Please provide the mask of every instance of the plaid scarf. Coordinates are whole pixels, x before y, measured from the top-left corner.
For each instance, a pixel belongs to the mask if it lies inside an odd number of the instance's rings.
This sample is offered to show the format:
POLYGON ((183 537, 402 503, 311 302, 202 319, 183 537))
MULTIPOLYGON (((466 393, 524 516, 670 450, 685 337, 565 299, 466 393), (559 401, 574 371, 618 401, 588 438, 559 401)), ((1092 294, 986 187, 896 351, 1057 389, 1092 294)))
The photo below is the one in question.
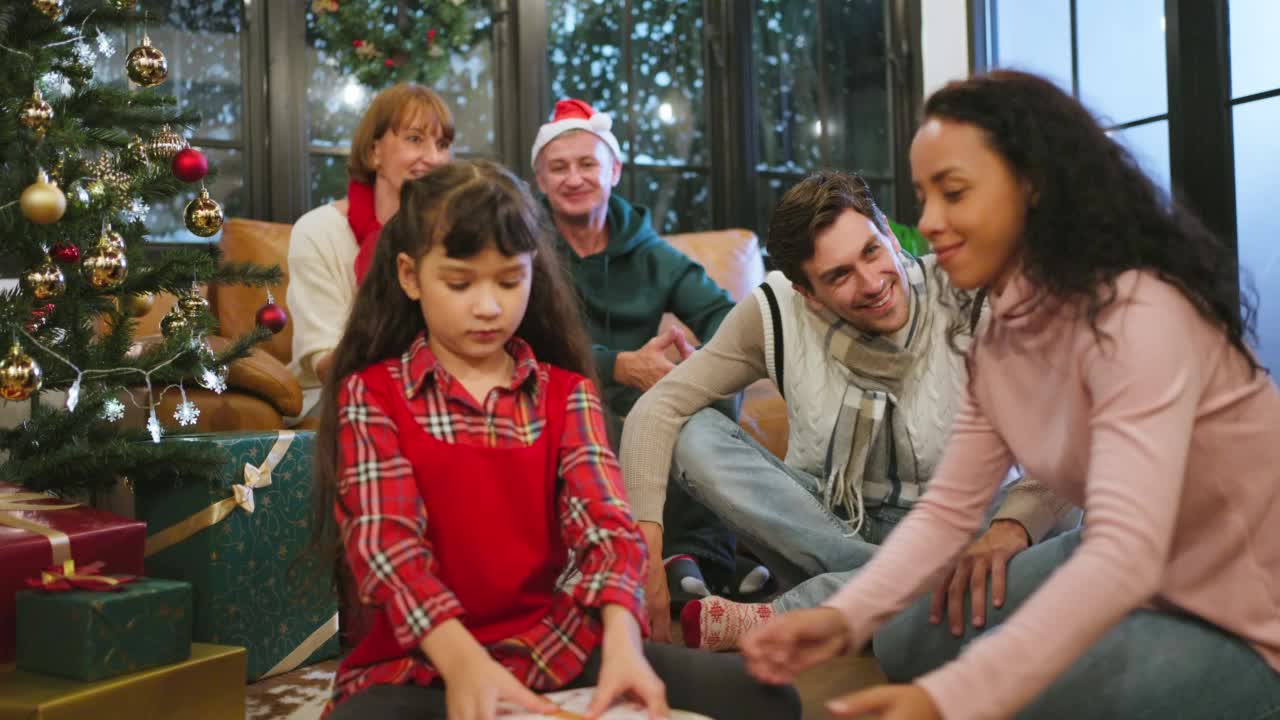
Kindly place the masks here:
POLYGON ((864 521, 862 489, 866 465, 890 403, 897 404, 905 379, 919 359, 926 356, 931 345, 933 316, 928 299, 928 288, 922 266, 918 260, 905 254, 901 256, 903 273, 909 284, 910 316, 905 346, 900 347, 886 336, 863 333, 826 308, 816 314, 828 327, 825 336, 826 350, 834 360, 848 368, 852 374, 843 392, 841 406, 828 443, 823 476, 819 481, 823 503, 830 509, 843 508, 853 527, 850 536, 858 533, 864 521))

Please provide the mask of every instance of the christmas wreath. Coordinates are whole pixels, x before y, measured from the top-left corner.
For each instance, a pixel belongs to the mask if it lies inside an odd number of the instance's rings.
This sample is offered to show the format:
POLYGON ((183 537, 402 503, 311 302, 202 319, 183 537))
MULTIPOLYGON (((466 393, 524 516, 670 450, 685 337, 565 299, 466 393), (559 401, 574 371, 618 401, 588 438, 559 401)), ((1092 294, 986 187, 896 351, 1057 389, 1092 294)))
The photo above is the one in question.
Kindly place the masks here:
POLYGON ((325 49, 344 71, 353 75, 363 84, 379 90, 400 81, 411 81, 433 88, 447 73, 451 57, 468 53, 475 42, 488 34, 492 22, 487 0, 312 0, 309 13, 310 27, 325 49))

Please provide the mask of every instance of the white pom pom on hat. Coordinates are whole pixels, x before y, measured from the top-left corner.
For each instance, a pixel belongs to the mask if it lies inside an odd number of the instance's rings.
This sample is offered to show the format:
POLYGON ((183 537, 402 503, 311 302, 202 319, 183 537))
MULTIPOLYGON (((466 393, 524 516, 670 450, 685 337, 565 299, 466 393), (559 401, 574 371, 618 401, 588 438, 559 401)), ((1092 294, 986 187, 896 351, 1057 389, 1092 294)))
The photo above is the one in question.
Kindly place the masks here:
POLYGON ((597 112, 586 102, 575 99, 563 99, 557 102, 552 120, 541 126, 534 141, 531 153, 531 164, 536 167, 537 156, 546 145, 560 135, 571 130, 583 130, 591 133, 603 140, 613 153, 616 159, 621 161, 622 155, 618 141, 611 131, 612 119, 608 114, 597 112))

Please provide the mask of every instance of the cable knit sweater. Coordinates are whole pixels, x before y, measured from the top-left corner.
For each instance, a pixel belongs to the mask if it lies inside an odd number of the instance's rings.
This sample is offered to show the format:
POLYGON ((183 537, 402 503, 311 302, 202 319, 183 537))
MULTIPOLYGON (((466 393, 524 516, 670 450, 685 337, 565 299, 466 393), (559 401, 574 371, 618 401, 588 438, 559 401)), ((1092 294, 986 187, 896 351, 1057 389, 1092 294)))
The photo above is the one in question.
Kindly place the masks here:
MULTIPOLYGON (((624 426, 621 460, 628 495, 638 520, 661 523, 674 444, 682 426, 693 413, 737 392, 761 378, 776 379, 770 369, 772 362, 772 331, 757 291, 732 310, 711 340, 648 391, 635 406, 624 426)), ((905 504, 916 498, 937 465, 965 382, 964 359, 949 348, 945 331, 961 313, 957 306, 939 301, 949 290, 943 273, 936 271, 932 255, 923 259, 931 290, 925 312, 936 312, 930 356, 913 366, 892 420, 893 433, 882 432, 869 458, 864 478, 869 499, 883 499, 888 469, 888 436, 895 440, 898 472, 905 504)), ((825 353, 816 318, 788 283, 771 274, 769 283, 787 320, 784 383, 789 422, 787 465, 820 477, 828 441, 839 409, 840 395, 827 387, 828 381, 845 383, 851 373, 825 353)), ((1014 486, 995 517, 1018 520, 1035 542, 1044 537, 1072 506, 1044 490, 1040 484, 1028 478, 1014 486)))
POLYGON ((1088 520, 1075 553, 998 628, 973 641, 958 659, 918 679, 946 719, 1007 718, 1036 697, 1115 624, 1142 605, 1190 613, 1246 641, 1280 672, 1280 442, 1280 394, 1266 372, 1251 373, 1244 359, 1177 289, 1151 274, 1131 271, 1117 278, 1116 300, 1097 317, 1102 341, 1070 306, 1019 317, 1006 317, 1031 290, 1020 276, 992 304, 992 321, 977 339, 972 388, 965 395, 941 464, 925 495, 867 566, 829 602, 847 617, 856 647, 865 643, 877 627, 929 589, 929 580, 961 550, 982 518, 984 500, 1014 460, 1056 493, 1084 507, 1088 520))

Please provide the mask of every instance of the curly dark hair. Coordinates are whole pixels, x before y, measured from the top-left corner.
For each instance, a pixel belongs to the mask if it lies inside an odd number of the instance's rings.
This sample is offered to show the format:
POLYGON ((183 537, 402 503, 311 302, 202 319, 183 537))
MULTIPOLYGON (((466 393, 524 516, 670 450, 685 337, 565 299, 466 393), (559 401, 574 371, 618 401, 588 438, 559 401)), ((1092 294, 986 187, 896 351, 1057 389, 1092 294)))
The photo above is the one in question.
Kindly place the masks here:
POLYGON ((460 160, 442 166, 402 186, 399 210, 382 229, 367 278, 360 285, 341 340, 334 351, 332 367, 324 383, 316 445, 313 491, 313 546, 322 560, 335 568, 335 585, 358 608, 345 572, 334 511, 339 498, 338 395, 347 377, 383 360, 400 356, 427 327, 420 304, 406 296, 398 282, 396 260, 401 251, 418 262, 435 243, 442 243, 450 258, 468 258, 491 246, 507 256, 534 252, 529 303, 515 335, 528 343, 539 360, 596 380, 590 341, 575 293, 553 244, 550 227, 540 204, 534 200, 526 184, 502 166, 485 160, 460 160))
POLYGON ((1050 82, 1033 74, 999 69, 948 84, 928 98, 923 109, 924 119, 937 118, 970 124, 984 131, 988 145, 1006 160, 1017 175, 1028 181, 1038 200, 1028 210, 1022 238, 1022 271, 1038 292, 1013 311, 1018 315, 1030 314, 1048 302, 1081 303, 1096 338, 1105 339, 1097 324, 1098 315, 1116 299, 1116 277, 1129 270, 1149 270, 1178 289, 1208 321, 1220 328, 1256 371, 1260 367, 1246 343, 1254 338, 1255 299, 1247 289, 1241 290, 1233 249, 1192 214, 1156 187, 1124 147, 1110 138, 1084 106, 1050 82))

